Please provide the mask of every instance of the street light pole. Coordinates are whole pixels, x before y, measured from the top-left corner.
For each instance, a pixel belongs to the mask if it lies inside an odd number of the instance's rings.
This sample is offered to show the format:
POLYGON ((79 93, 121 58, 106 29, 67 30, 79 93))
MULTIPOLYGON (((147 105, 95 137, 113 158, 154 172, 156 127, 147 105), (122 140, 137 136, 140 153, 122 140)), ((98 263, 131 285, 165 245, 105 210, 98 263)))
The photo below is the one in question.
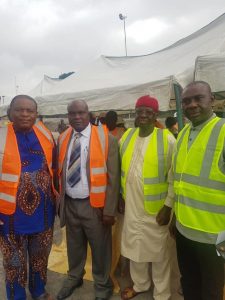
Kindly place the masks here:
POLYGON ((127 49, 126 34, 126 24, 125 19, 128 17, 124 15, 123 16, 120 12, 119 16, 120 20, 122 20, 124 24, 124 35, 125 49, 125 53, 127 57, 127 49))

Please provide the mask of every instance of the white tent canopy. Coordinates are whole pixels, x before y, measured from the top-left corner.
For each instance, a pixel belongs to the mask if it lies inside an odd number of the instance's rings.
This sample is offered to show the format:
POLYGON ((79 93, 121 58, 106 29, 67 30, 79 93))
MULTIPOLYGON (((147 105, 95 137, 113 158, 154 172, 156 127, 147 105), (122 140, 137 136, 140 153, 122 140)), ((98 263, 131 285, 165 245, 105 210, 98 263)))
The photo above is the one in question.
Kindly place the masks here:
MULTIPOLYGON (((38 95, 43 95, 47 94, 53 89, 55 85, 59 83, 62 79, 54 78, 52 78, 46 75, 44 75, 44 77, 38 85, 34 87, 31 91, 29 91, 28 95, 35 98, 38 95)), ((9 96, 5 97, 4 102, 1 106, 0 104, 0 117, 5 116, 6 116, 8 107, 12 99, 15 95, 13 96, 9 96)))
POLYGON ((225 90, 225 51, 224 53, 215 55, 210 55, 197 57, 195 67, 195 80, 203 80, 207 82, 209 82, 211 87, 214 92, 224 92, 225 90))
MULTIPOLYGON (((192 81, 195 73, 195 78, 204 79, 203 70, 208 67, 208 62, 200 59, 202 56, 209 55, 225 55, 225 13, 211 23, 187 37, 160 51, 147 55, 131 57, 110 57, 102 56, 81 70, 63 80, 53 84, 40 93, 37 88, 33 94, 38 103, 40 113, 46 115, 53 115, 66 113, 68 103, 75 99, 82 99, 88 102, 90 110, 96 111, 113 109, 118 110, 124 110, 133 109, 136 99, 142 95, 149 94, 156 96, 159 101, 161 111, 165 111, 169 109, 169 101, 174 98, 173 83, 177 82, 183 86, 192 81)), ((213 85, 213 90, 218 88, 218 75, 214 79, 208 77, 208 82, 213 85)), ((225 78, 225 73, 223 68, 219 76, 225 78)), ((213 68, 220 66, 212 59, 213 68)))
POLYGON ((52 89, 63 79, 56 78, 52 78, 46 75, 44 75, 44 77, 38 85, 34 87, 30 92, 29 90, 29 95, 32 97, 34 97, 47 94, 51 92, 52 89))
MULTIPOLYGON (((86 100, 91 110, 98 110, 115 109, 119 110, 132 109, 137 98, 144 94, 151 94, 157 97, 160 103, 160 110, 164 111, 169 109, 169 101, 174 98, 173 89, 173 83, 176 82, 185 85, 194 79, 194 74, 195 60, 201 56, 215 54, 225 53, 225 14, 201 29, 187 37, 160 51, 145 56, 127 57, 108 57, 102 56, 86 67, 55 85, 48 94, 36 97, 38 102, 40 111, 48 115, 52 115, 66 112, 66 107, 71 100, 78 99, 82 99, 86 100)), ((216 77, 213 82, 217 81, 216 77)), ((197 62, 196 66, 200 65, 197 62)), ((214 84, 213 87, 218 87, 214 84)))

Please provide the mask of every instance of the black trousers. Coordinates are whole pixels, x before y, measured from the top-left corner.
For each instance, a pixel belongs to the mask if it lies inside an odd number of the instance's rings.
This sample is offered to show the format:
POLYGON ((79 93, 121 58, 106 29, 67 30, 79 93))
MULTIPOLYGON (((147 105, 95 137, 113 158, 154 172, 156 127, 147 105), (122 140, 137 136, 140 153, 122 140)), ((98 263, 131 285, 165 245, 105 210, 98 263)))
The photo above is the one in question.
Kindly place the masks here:
POLYGON ((184 296, 184 300, 223 300, 224 272, 224 262, 222 258, 218 256, 216 250, 215 245, 196 242, 186 238, 177 230, 176 240, 177 248, 177 252, 178 262, 181 274, 181 282, 184 296))

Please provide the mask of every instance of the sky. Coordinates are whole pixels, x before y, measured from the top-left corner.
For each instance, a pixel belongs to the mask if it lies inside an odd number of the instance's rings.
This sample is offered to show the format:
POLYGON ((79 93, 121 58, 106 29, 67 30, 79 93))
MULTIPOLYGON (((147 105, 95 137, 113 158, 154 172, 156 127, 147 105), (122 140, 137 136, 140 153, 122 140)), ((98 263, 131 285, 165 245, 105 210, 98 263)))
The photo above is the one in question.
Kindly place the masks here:
POLYGON ((161 49, 192 33, 206 25, 225 12, 225 0, 219 0, 159 0, 155 1, 151 0, 0 0, 0 96, 12 96, 16 94, 27 93, 40 82, 45 74, 51 77, 57 77, 61 74, 73 71, 77 72, 81 68, 101 55, 112 56, 125 56, 124 33, 124 22, 118 18, 121 12, 125 17, 128 56, 148 54, 161 49))

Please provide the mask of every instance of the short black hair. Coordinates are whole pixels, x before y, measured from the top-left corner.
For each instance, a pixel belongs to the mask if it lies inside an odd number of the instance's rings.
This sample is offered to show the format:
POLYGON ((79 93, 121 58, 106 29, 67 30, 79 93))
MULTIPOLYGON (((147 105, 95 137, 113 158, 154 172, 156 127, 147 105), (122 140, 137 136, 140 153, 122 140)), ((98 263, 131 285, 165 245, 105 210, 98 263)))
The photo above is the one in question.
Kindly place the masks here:
POLYGON ((170 116, 166 118, 165 122, 166 128, 170 128, 177 123, 177 118, 173 117, 174 116, 170 116))
POLYGON ((37 111, 37 103, 31 96, 25 95, 18 95, 16 96, 12 99, 8 109, 11 110, 12 107, 15 102, 20 99, 25 98, 31 101, 35 104, 36 108, 37 111))
POLYGON ((210 94, 211 93, 212 95, 212 91, 210 86, 209 83, 208 83, 204 81, 198 80, 199 81, 194 81, 190 83, 186 86, 185 87, 183 90, 193 85, 201 84, 207 87, 210 94))
POLYGON ((111 121, 111 122, 115 122, 116 124, 118 117, 118 116, 116 112, 112 110, 111 110, 107 112, 105 118, 106 122, 111 121))
POLYGON ((82 103, 83 104, 86 111, 89 112, 89 108, 86 102, 87 101, 81 100, 74 100, 67 105, 67 110, 69 113, 69 110, 74 103, 82 103))

